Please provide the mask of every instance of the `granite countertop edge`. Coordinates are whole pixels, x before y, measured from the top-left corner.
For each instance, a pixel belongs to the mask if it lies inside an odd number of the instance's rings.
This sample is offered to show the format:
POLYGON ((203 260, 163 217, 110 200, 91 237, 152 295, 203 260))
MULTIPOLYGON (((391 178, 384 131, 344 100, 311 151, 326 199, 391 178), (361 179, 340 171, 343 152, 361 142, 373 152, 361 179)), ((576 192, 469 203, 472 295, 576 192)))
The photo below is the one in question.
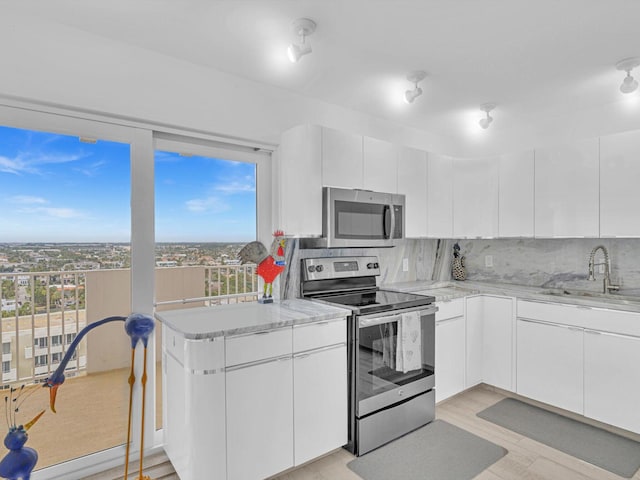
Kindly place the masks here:
POLYGON ((607 295, 590 292, 571 291, 560 288, 547 288, 522 285, 472 281, 447 281, 443 282, 425 281, 415 281, 411 282, 391 283, 380 287, 404 292, 419 293, 434 296, 437 301, 449 301, 467 296, 483 294, 515 297, 519 299, 558 304, 585 306, 634 312, 640 312, 640 296, 633 296, 613 294, 607 295))
POLYGON ((171 329, 181 334, 188 340, 212 340, 301 325, 344 318, 352 313, 349 309, 331 306, 303 299, 280 300, 270 304, 260 304, 256 302, 250 302, 210 307, 198 307, 157 312, 155 316, 157 320, 171 329))

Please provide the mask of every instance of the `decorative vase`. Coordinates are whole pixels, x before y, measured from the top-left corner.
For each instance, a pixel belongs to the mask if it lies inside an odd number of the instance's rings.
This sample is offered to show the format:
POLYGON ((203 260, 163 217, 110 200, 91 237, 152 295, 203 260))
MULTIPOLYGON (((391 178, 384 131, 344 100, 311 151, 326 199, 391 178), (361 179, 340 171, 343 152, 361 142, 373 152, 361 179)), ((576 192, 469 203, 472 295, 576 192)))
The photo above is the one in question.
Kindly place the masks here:
POLYGON ((467 274, 465 267, 464 261, 464 257, 459 252, 460 248, 457 242, 453 247, 454 253, 454 257, 452 263, 452 276, 455 280, 462 281, 466 280, 467 274))

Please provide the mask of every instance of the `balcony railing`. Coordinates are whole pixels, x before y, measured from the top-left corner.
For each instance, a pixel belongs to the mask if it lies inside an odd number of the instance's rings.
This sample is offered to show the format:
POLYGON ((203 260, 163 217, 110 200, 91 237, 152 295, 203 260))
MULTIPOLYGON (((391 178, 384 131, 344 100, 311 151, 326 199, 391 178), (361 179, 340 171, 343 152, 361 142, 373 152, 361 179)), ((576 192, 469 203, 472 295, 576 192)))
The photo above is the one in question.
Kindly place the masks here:
MULTIPOLYGON (((2 347, 2 378, 0 388, 6 388, 16 383, 35 383, 43 381, 57 368, 64 354, 78 332, 89 323, 100 318, 89 318, 87 300, 91 301, 92 293, 89 289, 94 288, 103 292, 117 291, 115 270, 88 270, 84 271, 74 271, 2 273, 0 277, 1 284, 0 299, 2 306, 2 327, 0 331, 0 343, 2 347), (88 275, 97 276, 98 281, 87 282, 88 275)), ((199 267, 173 267, 156 269, 165 279, 166 286, 156 305, 160 308, 168 308, 172 305, 196 303, 200 305, 214 306, 222 304, 255 301, 258 296, 257 290, 258 282, 254 264, 239 265, 222 265, 199 267), (174 288, 178 275, 189 278, 182 282, 190 286, 182 288, 174 288)), ((84 373, 87 367, 87 346, 83 340, 75 357, 69 362, 65 375, 69 377, 84 373)))

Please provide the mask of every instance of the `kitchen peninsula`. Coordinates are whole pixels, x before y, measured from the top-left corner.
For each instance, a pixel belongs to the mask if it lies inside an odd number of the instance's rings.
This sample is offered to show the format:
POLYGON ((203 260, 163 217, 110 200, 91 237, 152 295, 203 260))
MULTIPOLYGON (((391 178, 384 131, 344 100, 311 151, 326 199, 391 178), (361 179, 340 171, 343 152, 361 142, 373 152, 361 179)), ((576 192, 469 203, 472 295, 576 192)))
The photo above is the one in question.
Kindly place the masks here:
POLYGON ((232 479, 263 478, 303 463, 344 445, 347 440, 346 318, 349 310, 292 298, 270 304, 245 303, 159 312, 155 316, 163 325, 163 405, 165 450, 182 480, 209 478, 232 479))

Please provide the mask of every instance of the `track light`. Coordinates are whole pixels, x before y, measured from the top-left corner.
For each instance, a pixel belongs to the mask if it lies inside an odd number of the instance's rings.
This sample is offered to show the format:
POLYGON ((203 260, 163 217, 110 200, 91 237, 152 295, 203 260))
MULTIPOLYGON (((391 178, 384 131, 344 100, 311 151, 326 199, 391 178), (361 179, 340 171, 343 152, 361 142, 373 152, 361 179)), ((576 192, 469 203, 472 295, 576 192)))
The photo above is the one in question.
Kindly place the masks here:
POLYGON ((317 24, 312 20, 307 18, 301 18, 294 21, 292 25, 292 28, 295 34, 301 38, 301 43, 293 43, 288 46, 287 52, 289 60, 293 63, 297 63, 303 56, 312 52, 311 45, 306 41, 306 37, 314 33, 317 24))
POLYGON ((481 128, 486 129, 489 127, 493 120, 493 117, 491 117, 490 112, 497 106, 492 103, 487 103, 480 106, 480 110, 486 113, 486 117, 479 120, 479 124, 481 128))
POLYGON ((638 87, 638 81, 632 77, 630 72, 636 67, 640 66, 640 59, 635 57, 621 60, 616 65, 616 70, 626 71, 627 74, 620 86, 620 91, 625 94, 633 93, 638 87))
POLYGON ((418 86, 418 82, 422 81, 426 76, 426 72, 422 71, 415 71, 408 74, 406 78, 410 82, 414 83, 414 90, 406 90, 404 98, 406 103, 413 103, 414 100, 423 93, 422 89, 418 86))

